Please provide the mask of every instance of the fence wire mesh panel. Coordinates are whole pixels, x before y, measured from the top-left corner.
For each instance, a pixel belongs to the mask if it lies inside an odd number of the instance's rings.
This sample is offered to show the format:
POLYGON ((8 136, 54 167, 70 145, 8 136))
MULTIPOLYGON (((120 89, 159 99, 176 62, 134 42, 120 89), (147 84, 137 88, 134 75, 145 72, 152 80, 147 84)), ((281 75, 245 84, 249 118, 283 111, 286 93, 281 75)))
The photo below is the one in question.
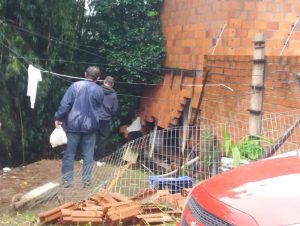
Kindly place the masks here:
POLYGON ((82 174, 81 170, 75 170, 73 187, 63 188, 60 184, 62 179, 58 178, 54 183, 58 185, 45 195, 31 203, 31 207, 41 204, 60 203, 67 201, 79 201, 87 198, 103 189, 110 192, 117 192, 130 197, 140 194, 147 189, 168 189, 172 192, 180 192, 180 188, 193 186, 199 182, 215 175, 247 163, 263 158, 289 152, 297 155, 300 143, 299 110, 289 112, 268 114, 263 117, 262 124, 262 134, 258 137, 252 137, 248 135, 249 121, 221 124, 204 123, 198 126, 176 127, 156 131, 125 144, 111 155, 104 158, 105 164, 100 167, 94 163, 92 167, 93 176, 91 186, 83 189, 81 178, 82 174))

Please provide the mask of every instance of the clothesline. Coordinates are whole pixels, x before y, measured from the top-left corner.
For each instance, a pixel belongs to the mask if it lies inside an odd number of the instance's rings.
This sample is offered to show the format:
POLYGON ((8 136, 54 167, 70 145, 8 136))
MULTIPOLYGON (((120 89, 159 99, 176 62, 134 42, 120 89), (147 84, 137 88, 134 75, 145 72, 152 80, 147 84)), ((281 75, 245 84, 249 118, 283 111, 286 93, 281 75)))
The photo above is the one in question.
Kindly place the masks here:
MULTIPOLYGON (((41 71, 42 72, 47 73, 62 77, 74 79, 83 80, 86 78, 80 77, 76 77, 57 73, 35 67, 31 64, 29 64, 28 69, 28 79, 27 94, 30 98, 31 107, 32 109, 34 108, 37 92, 38 83, 42 81, 41 71)), ((230 87, 223 84, 208 84, 208 86, 221 86, 231 91, 235 91, 230 87)), ((203 84, 182 84, 182 86, 189 86, 187 87, 194 86, 203 86, 203 84)), ((165 84, 158 84, 140 83, 130 83, 137 85, 137 84, 150 85, 161 85, 163 86, 165 84)), ((96 81, 102 82, 105 80, 98 80, 96 81)))
MULTIPOLYGON (((78 77, 66 75, 53 72, 45 70, 41 70, 39 71, 43 72, 59 76, 69 78, 83 80, 86 78, 80 77, 78 77)), ((102 82, 105 80, 98 80, 96 81, 102 82)))
MULTIPOLYGON (((62 77, 70 78, 75 79, 83 80, 86 78, 81 77, 77 77, 61 74, 57 73, 42 69, 43 68, 34 67, 37 69, 41 72, 43 72, 51 74, 62 77)), ((159 86, 164 86, 169 84, 150 83, 146 83, 128 82, 116 82, 119 83, 130 84, 134 85, 138 85, 159 86)), ((11 48, 0 41, 0 45, 1 44, 12 52, 17 56, 21 58, 27 63, 30 65, 31 63, 25 57, 21 55, 11 48)), ((222 86, 233 91, 233 89, 229 87, 224 84, 209 84, 209 86, 222 86)), ((185 84, 185 86, 202 86, 202 84, 185 84)), ((96 81, 103 82, 103 80, 102 80, 98 80, 96 81)))
MULTIPOLYGON (((41 69, 38 69, 42 72, 43 72, 55 75, 62 77, 70 78, 74 79, 83 80, 86 78, 80 77, 78 77, 61 74, 45 70, 41 69)), ((128 84, 137 85, 141 85, 156 86, 160 86, 169 85, 167 84, 154 83, 150 83, 128 82, 115 82, 118 83, 128 84)), ((216 83, 218 84, 209 84, 205 86, 221 86, 230 90, 231 91, 235 91, 232 88, 226 85, 221 83, 216 83)), ((191 87, 196 87, 203 86, 203 84, 182 84, 182 86, 191 87)), ((96 80, 99 82, 103 82, 105 80, 96 80)))

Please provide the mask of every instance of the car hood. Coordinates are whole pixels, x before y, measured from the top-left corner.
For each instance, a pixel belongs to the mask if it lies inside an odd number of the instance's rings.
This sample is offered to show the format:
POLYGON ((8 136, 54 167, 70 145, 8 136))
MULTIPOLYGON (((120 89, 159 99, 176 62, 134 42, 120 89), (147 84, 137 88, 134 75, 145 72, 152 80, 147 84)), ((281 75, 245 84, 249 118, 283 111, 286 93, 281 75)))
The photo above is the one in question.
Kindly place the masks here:
POLYGON ((257 221, 259 225, 291 225, 300 223, 300 157, 285 157, 276 159, 262 160, 246 165, 211 178, 201 184, 204 189, 213 197, 226 205, 245 213, 253 217, 257 221))

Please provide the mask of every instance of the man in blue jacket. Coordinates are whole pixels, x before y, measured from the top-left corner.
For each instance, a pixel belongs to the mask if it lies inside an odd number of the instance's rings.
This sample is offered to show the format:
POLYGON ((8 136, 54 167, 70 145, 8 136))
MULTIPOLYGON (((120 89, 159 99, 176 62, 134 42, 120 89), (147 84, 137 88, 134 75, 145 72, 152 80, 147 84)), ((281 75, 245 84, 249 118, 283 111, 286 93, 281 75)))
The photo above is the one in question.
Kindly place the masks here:
POLYGON ((63 97, 57 112, 55 114, 55 125, 57 129, 62 125, 67 134, 68 140, 62 162, 62 169, 63 183, 64 187, 72 186, 74 170, 74 161, 78 145, 82 146, 81 147, 83 158, 83 168, 82 179, 85 186, 89 186, 91 182, 93 163, 93 158, 96 139, 96 133, 99 127, 100 108, 103 103, 103 91, 101 87, 96 84, 96 82, 100 77, 100 68, 93 66, 86 68, 85 76, 85 80, 75 82, 68 88, 63 97))
POLYGON ((98 149, 95 153, 95 161, 97 161, 97 166, 102 166, 106 163, 100 161, 104 156, 105 152, 105 148, 111 131, 110 127, 110 123, 113 116, 117 113, 118 105, 118 101, 116 93, 114 89, 113 90, 114 82, 114 78, 110 76, 107 76, 104 81, 102 86, 104 94, 103 104, 100 109, 100 118, 99 122, 100 126, 99 131, 99 136, 98 143, 99 141, 98 149))

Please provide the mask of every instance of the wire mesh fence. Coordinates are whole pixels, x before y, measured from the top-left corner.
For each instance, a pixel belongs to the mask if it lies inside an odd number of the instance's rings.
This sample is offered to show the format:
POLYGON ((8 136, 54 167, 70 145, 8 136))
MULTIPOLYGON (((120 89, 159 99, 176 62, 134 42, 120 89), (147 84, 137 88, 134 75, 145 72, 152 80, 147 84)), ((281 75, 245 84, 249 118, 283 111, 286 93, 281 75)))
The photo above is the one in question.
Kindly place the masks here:
POLYGON ((83 188, 81 180, 82 170, 75 170, 73 187, 64 188, 60 185, 61 177, 52 182, 58 185, 45 195, 40 197, 30 204, 30 208, 43 204, 47 206, 51 203, 60 203, 68 201, 79 201, 87 198, 102 189, 123 194, 129 197, 136 195, 149 188, 168 189, 176 193, 183 187, 190 187, 203 180, 227 170, 234 168, 252 161, 267 157, 266 153, 272 149, 272 156, 293 151, 293 155, 297 155, 300 143, 300 128, 298 127, 300 111, 296 110, 290 112, 265 114, 262 121, 262 134, 258 137, 248 137, 248 130, 249 126, 247 121, 241 121, 225 124, 214 124, 205 120, 197 126, 176 127, 154 131, 149 134, 127 143, 109 156, 105 156, 105 165, 98 167, 94 162, 92 182, 91 186, 83 188))

